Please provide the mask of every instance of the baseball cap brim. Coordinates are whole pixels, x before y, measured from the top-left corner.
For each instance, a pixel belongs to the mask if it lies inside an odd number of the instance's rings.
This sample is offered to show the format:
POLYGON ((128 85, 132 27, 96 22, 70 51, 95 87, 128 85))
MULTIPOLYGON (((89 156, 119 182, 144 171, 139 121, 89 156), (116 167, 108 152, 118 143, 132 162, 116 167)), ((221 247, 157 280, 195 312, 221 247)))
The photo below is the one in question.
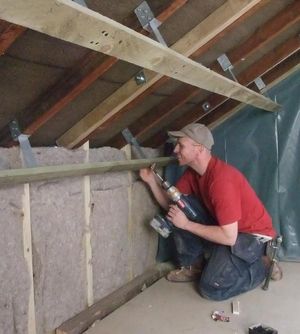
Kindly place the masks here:
POLYGON ((181 131, 168 131, 168 135, 171 137, 179 138, 187 136, 186 134, 181 131))

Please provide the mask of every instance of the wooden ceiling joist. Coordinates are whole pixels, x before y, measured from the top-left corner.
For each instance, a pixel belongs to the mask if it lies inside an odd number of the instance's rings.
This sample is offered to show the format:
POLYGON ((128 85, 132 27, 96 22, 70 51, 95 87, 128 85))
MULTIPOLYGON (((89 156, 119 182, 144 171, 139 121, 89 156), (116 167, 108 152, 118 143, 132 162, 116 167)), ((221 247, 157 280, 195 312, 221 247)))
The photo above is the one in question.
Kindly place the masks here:
MULTIPOLYGON (((232 100, 224 99, 224 97, 212 94, 210 99, 214 105, 211 111, 207 114, 199 107, 188 111, 183 115, 177 118, 166 127, 165 128, 161 128, 159 132, 144 142, 143 145, 153 147, 157 147, 163 144, 167 138, 167 130, 177 130, 189 123, 197 121, 209 125, 213 123, 216 125, 220 124, 231 116, 245 107, 245 105, 232 100), (217 99, 219 98, 224 100, 222 101, 217 99), (216 102, 213 102, 215 98, 216 102)), ((286 73, 299 69, 300 55, 299 47, 297 52, 292 52, 289 57, 282 56, 282 62, 272 59, 278 64, 274 67, 271 63, 266 64, 272 69, 268 72, 261 68, 260 71, 265 74, 261 77, 267 86, 266 89, 270 88, 280 80, 286 76, 286 73)), ((245 77, 248 77, 248 73, 252 72, 254 77, 257 77, 258 71, 255 75, 254 69, 258 70, 258 69, 255 63, 251 68, 244 72, 245 77)), ((285 45, 290 43, 283 43, 277 50, 277 54, 280 58, 280 49, 283 50, 285 45)), ((268 58, 272 58, 272 51, 263 58, 265 62, 268 62, 268 58)), ((255 89, 254 84, 252 84, 252 88, 255 89)), ((243 74, 241 74, 241 79, 243 74)), ((262 60, 261 64, 263 64, 262 60)))
MULTIPOLYGON (((228 52, 228 56, 234 66, 236 66, 268 42, 268 43, 278 36, 284 31, 294 24, 300 21, 300 1, 295 1, 266 23, 244 42, 232 50, 228 52)), ((141 142, 151 137, 154 133, 159 131, 159 126, 162 127, 176 110, 199 92, 197 88, 189 86, 183 85, 172 94, 172 96, 166 98, 158 105, 154 107, 134 123, 130 125, 130 129, 134 136, 141 142)), ((116 147, 121 147, 126 144, 121 134, 101 144, 110 145, 116 147)), ((287 49, 283 51, 288 57, 297 47, 297 39, 292 38, 286 45, 287 49)), ((217 61, 209 67, 213 70, 222 72, 217 61)), ((278 58, 278 54, 272 53, 267 60, 267 63, 274 63, 271 58, 278 58)), ((243 85, 248 85, 252 80, 244 78, 243 81, 238 81, 243 85)), ((206 100, 214 109, 217 102, 215 96, 214 101, 206 100)), ((224 101, 224 97, 219 96, 220 103, 224 101)), ((201 105, 197 105, 195 109, 202 109, 201 105)), ((258 68, 262 68, 261 64, 257 64, 258 68)), ((250 72, 248 76, 253 77, 250 72)), ((266 61, 264 57, 261 61, 266 61)))
POLYGON ((26 30, 27 29, 21 26, 5 22, 2 21, 1 24, 4 28, 1 34, 0 35, 0 56, 5 54, 9 47, 14 43, 16 39, 22 35, 26 30))
MULTIPOLYGON (((181 62, 181 60, 187 61, 184 57, 174 53, 170 50, 149 39, 134 33, 128 29, 112 21, 86 9, 71 3, 65 1, 63 2, 54 2, 58 5, 51 7, 48 2, 46 7, 44 5, 44 1, 41 5, 41 1, 35 0, 31 0, 36 5, 31 7, 36 9, 34 13, 31 11, 29 16, 24 19, 24 13, 28 8, 23 5, 23 9, 22 6, 23 2, 16 3, 12 7, 9 1, 0 0, 0 4, 2 4, 1 17, 5 16, 5 17, 9 16, 10 20, 17 20, 19 23, 21 20, 23 25, 28 25, 32 28, 38 29, 49 34, 49 30, 47 30, 47 26, 44 20, 47 20, 51 22, 53 21, 57 24, 51 25, 56 27, 52 33, 53 36, 60 37, 60 32, 58 28, 58 24, 57 20, 63 21, 66 27, 68 21, 72 26, 72 19, 75 15, 74 12, 79 15, 76 18, 76 26, 79 27, 82 23, 86 27, 89 21, 93 22, 93 28, 91 32, 95 34, 95 27, 99 26, 99 17, 103 19, 100 25, 101 26, 100 31, 106 31, 103 26, 109 27, 111 23, 112 26, 117 25, 120 29, 119 33, 121 34, 130 32, 129 36, 134 35, 135 40, 139 41, 142 40, 144 46, 145 42, 151 49, 155 44, 155 50, 159 50, 159 53, 166 53, 179 58, 181 62), (70 14, 67 20, 62 19, 62 12, 66 12, 70 14), (49 16, 50 15, 43 15, 45 12, 54 14, 49 16), (38 16, 38 23, 34 20, 38 16), (36 16, 37 11, 41 14, 36 16), (23 15, 23 21, 20 19, 23 15), (32 22, 35 22, 35 25, 33 26, 32 22), (59 12, 57 9, 59 6, 59 12), (51 8, 53 10, 51 13, 51 8)), ((228 25, 246 12, 251 8, 261 2, 259 1, 244 1, 232 2, 230 1, 226 4, 228 8, 226 12, 223 7, 219 12, 215 16, 211 17, 211 25, 212 29, 208 30, 216 34, 216 30, 218 34, 223 28, 224 30, 224 25, 228 25), (224 14, 229 16, 224 21, 224 14)), ((92 120, 91 125, 88 121, 87 124, 79 126, 79 135, 77 131, 74 136, 74 140, 69 140, 69 145, 67 144, 68 147, 72 147, 77 144, 75 143, 80 141, 84 138, 96 128, 100 125, 95 125, 95 121, 101 119, 101 115, 92 120)), ((103 47, 96 46, 98 35, 97 37, 92 45, 88 43, 93 41, 91 39, 87 38, 88 41, 84 40, 80 40, 80 44, 96 49, 99 51, 105 51, 107 52, 112 50, 103 50, 103 47)), ((73 28, 72 32, 68 31, 63 31, 63 38, 74 42, 78 42, 75 37, 77 36, 73 28)), ((229 80, 223 79, 226 83, 234 86, 233 94, 237 94, 236 89, 239 91, 240 89, 245 90, 229 80)), ((120 94, 124 100, 129 94, 123 89, 122 94, 120 94)), ((211 72, 197 64, 197 68, 203 70, 206 74, 211 72)), ((145 50, 147 55, 148 54, 144 47, 141 47, 142 56, 145 57, 145 50)), ((131 92, 137 89, 134 82, 132 83, 131 92)), ((105 39, 102 35, 100 38, 105 46, 105 39)), ((115 109, 110 106, 106 112, 108 113, 109 111, 115 109)), ((271 109, 272 108, 276 108, 275 104, 271 102, 271 109)), ((153 76, 157 76, 156 81, 162 76, 153 74, 153 76)), ((154 60, 158 61, 159 57, 155 56, 154 60)), ((254 94, 256 99, 257 96, 261 101, 262 98, 254 94)), ((204 43, 203 42, 205 36, 199 39, 204 43)), ((159 64, 154 62, 155 67, 159 66, 159 64)), ((122 47, 120 45, 116 47, 118 50, 122 47)), ((247 91, 247 95, 248 93, 252 95, 252 92, 247 91)), ((149 86, 151 83, 151 79, 148 82, 149 86)), ((168 69, 176 72, 174 69, 168 69)), ((109 45, 115 49, 110 43, 109 45)), ((176 74, 180 77, 180 73, 176 74)), ((206 84, 204 88, 208 88, 206 84)), ((263 98, 264 103, 267 102, 263 98)), ((188 61, 189 66, 191 61, 188 61)), ((130 97, 131 101, 134 98, 130 97)), ((199 49, 199 43, 197 47, 199 49)), ((168 68, 168 64, 165 66, 168 68)), ((268 100, 267 104, 270 103, 268 100)), ((108 45, 106 42, 106 46, 108 45)))
MULTIPOLYGON (((79 69, 77 65, 72 69, 70 70, 70 74, 64 75, 62 79, 48 92, 38 101, 35 101, 32 107, 29 107, 27 111, 28 117, 22 121, 23 133, 28 135, 32 135, 70 103, 100 77, 106 73, 110 68, 118 62, 118 59, 114 57, 109 57, 99 64, 95 66, 94 63, 97 63, 97 58, 98 54, 92 51, 79 61, 80 67, 79 69)), ((173 0, 169 6, 163 8, 161 13, 156 17, 162 24, 189 0, 173 0)), ((143 34, 148 35, 149 33, 141 27, 136 24, 137 20, 130 16, 124 20, 131 28, 143 34)), ((3 143, 7 142, 8 138, 1 141, 3 143)))

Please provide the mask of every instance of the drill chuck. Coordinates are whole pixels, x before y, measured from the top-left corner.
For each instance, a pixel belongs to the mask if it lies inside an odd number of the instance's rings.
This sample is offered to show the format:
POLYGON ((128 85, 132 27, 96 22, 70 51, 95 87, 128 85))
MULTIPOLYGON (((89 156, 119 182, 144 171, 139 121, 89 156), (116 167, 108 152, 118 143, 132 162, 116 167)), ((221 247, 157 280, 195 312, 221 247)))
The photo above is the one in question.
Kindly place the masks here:
POLYGON ((166 190, 167 194, 172 201, 184 212, 189 219, 195 219, 197 215, 197 214, 190 204, 176 187, 172 186, 166 181, 164 181, 162 185, 165 190, 166 190))
POLYGON ((171 186, 166 190, 167 194, 171 200, 175 203, 180 200, 181 194, 174 186, 171 186))

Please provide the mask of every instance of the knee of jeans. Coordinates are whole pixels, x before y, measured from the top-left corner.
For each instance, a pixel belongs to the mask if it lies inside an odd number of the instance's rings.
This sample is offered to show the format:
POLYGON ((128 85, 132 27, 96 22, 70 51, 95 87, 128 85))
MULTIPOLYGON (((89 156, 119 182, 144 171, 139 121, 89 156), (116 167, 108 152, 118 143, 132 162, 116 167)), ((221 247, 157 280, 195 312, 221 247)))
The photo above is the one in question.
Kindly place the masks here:
POLYGON ((201 283, 201 280, 198 285, 198 292, 202 298, 204 298, 208 300, 219 301, 225 300, 231 297, 226 295, 225 291, 215 289, 209 286, 205 286, 205 284, 201 283))
POLYGON ((239 291, 239 283, 238 274, 234 267, 227 263, 224 270, 220 266, 220 273, 217 269, 212 271, 204 271, 198 284, 198 291, 201 296, 206 299, 218 301, 229 299, 233 294, 237 294, 239 291))

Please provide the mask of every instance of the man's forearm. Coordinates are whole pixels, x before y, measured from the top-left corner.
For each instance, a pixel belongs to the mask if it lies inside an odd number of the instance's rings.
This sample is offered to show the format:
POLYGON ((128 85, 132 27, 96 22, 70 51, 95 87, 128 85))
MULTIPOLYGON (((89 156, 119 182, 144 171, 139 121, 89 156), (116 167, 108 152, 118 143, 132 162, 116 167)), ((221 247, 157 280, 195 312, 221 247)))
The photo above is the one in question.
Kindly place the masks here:
POLYGON ((165 209, 166 210, 168 210, 170 201, 166 193, 157 182, 152 182, 148 184, 155 198, 161 207, 165 209))
MULTIPOLYGON (((237 234, 236 226, 223 227, 219 226, 203 225, 204 224, 195 223, 190 221, 184 226, 184 230, 188 231, 205 239, 219 244, 227 245, 231 246, 234 245, 236 240, 237 234)), ((234 225, 237 223, 232 223, 234 224, 230 224, 230 225, 234 225)))

